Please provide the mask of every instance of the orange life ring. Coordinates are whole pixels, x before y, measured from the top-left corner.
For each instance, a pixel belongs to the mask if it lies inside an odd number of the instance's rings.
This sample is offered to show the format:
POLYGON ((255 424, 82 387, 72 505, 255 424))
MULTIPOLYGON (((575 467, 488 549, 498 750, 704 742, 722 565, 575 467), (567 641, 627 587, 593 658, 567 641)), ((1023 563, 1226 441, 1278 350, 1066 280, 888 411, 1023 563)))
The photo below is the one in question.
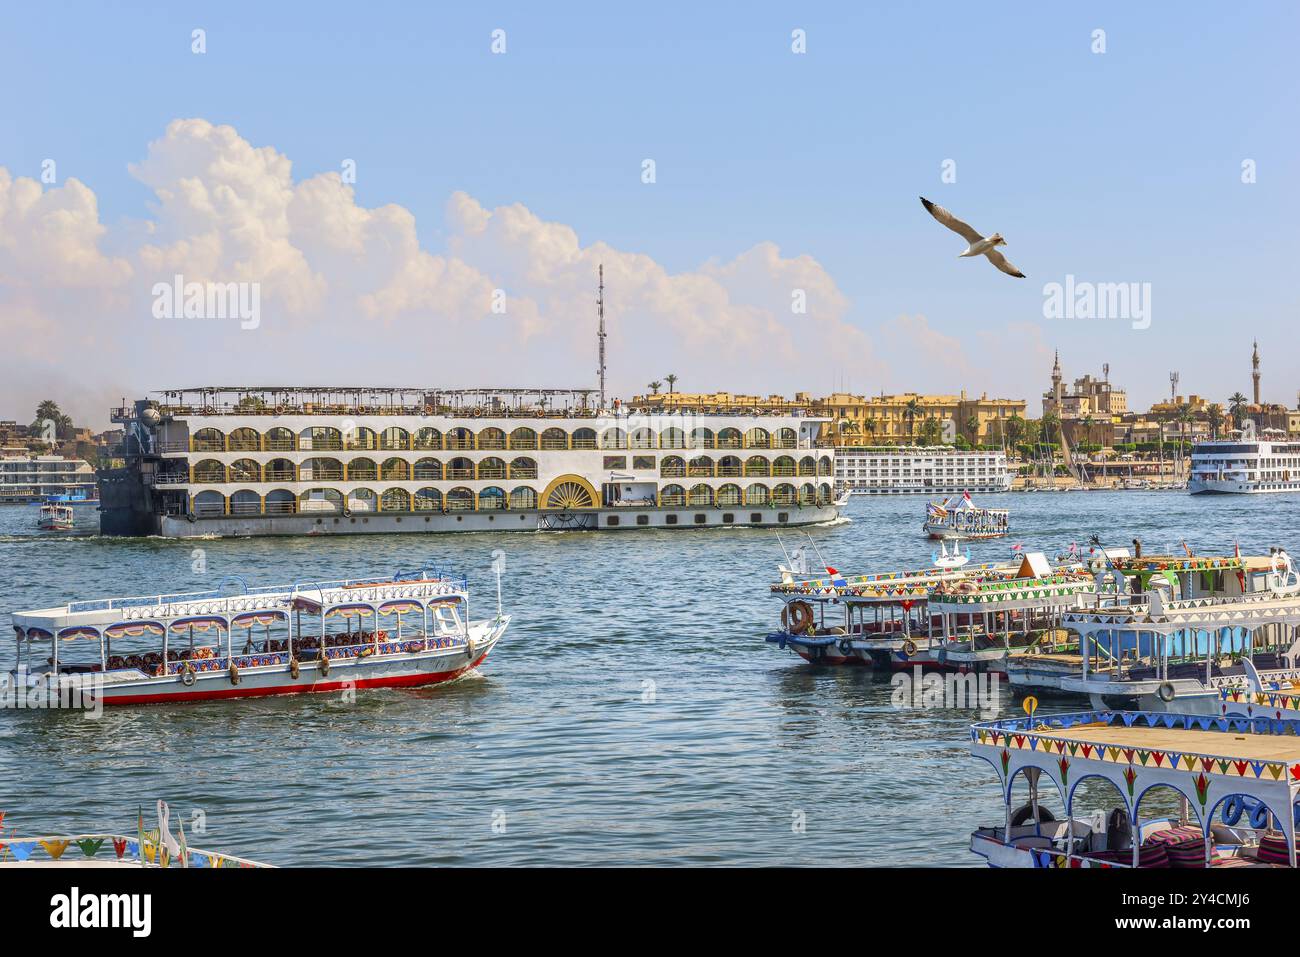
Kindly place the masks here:
POLYGON ((812 626, 814 619, 814 611, 808 602, 800 600, 789 603, 782 614, 783 622, 787 624, 788 630, 792 633, 802 633, 812 626))

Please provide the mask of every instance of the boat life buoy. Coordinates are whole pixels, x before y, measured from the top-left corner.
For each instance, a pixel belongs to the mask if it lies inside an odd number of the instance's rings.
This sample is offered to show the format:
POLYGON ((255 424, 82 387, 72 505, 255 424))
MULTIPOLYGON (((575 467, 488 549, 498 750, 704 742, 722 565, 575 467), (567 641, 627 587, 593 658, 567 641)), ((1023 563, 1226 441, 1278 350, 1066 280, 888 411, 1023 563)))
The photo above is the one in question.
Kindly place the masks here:
POLYGON ((432 405, 426 404, 423 411, 425 415, 431 415, 434 410, 432 405))
POLYGON ((331 664, 330 660, 324 649, 322 649, 319 660, 319 669, 322 677, 328 677, 331 664))
POLYGON ((300 666, 297 658, 290 658, 289 671, 290 675, 293 680, 298 680, 300 676, 300 666))
POLYGON ((917 650, 916 644, 912 640, 908 639, 903 642, 902 649, 906 656, 910 657, 915 655, 917 650))
POLYGON ((345 507, 342 510, 342 515, 345 517, 350 517, 352 514, 351 508, 345 507))
POLYGON ((1168 703, 1173 701, 1176 696, 1176 690, 1171 682, 1165 681, 1156 690, 1157 697, 1163 702, 1168 703))
POLYGON ((812 607, 808 602, 800 600, 789 603, 787 607, 789 618, 788 626, 791 633, 800 633, 805 631, 813 625, 814 615, 812 607))
POLYGON ((239 684, 241 679, 238 667, 232 662, 229 668, 229 678, 232 685, 236 685, 239 684))
POLYGON ((843 657, 850 657, 852 654, 852 646, 850 638, 846 637, 840 639, 837 645, 838 649, 843 657))
MULTIPOLYGON (((1012 815, 1011 822, 1012 827, 1022 826, 1033 819, 1033 806, 1029 802, 1022 806, 1012 815)), ((1056 820, 1053 813, 1040 805, 1038 809, 1038 819, 1040 823, 1047 822, 1052 822, 1056 820)))
POLYGON ((181 670, 180 677, 182 684, 188 687, 194 685, 196 681, 196 677, 195 670, 191 664, 187 663, 181 670))

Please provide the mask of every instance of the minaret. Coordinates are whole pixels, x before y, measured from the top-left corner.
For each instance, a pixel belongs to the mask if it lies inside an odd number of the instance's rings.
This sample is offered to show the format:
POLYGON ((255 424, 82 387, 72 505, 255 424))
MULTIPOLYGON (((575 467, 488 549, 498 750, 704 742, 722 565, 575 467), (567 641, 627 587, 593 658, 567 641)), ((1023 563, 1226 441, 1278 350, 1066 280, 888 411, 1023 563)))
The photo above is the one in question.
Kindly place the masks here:
POLYGON ((1062 398, 1062 374, 1059 362, 1059 349, 1055 353, 1054 364, 1051 377, 1052 385, 1052 393, 1054 406, 1054 410, 1059 416, 1062 398))
POLYGON ((1260 395, 1260 358, 1258 350, 1258 345, 1257 340, 1253 344, 1254 348, 1252 358, 1253 401, 1255 405, 1259 406, 1261 402, 1260 395))

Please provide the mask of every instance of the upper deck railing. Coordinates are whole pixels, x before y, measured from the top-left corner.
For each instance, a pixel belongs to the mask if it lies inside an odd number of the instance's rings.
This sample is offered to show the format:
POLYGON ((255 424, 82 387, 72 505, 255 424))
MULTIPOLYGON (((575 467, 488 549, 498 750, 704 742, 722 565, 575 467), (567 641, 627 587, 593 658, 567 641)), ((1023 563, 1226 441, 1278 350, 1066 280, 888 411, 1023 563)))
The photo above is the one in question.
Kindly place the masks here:
POLYGON ((404 570, 352 579, 304 581, 289 585, 259 586, 250 587, 236 575, 223 580, 215 589, 205 591, 90 600, 69 602, 65 608, 65 613, 70 614, 141 607, 168 606, 182 603, 212 601, 263 595, 290 594, 297 592, 320 591, 367 586, 381 586, 414 582, 444 582, 468 591, 468 582, 465 576, 434 569, 404 570), (236 592, 226 591, 227 585, 241 589, 236 592))

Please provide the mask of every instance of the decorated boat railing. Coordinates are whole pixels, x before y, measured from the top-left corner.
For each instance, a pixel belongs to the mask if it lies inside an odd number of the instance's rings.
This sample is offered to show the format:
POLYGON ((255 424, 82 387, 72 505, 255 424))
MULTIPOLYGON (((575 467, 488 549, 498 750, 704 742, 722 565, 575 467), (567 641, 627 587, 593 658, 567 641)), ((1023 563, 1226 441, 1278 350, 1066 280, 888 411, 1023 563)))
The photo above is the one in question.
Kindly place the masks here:
POLYGON ((147 832, 142 845, 139 837, 108 833, 95 833, 71 835, 17 836, 0 835, 0 863, 36 864, 57 862, 74 865, 81 861, 113 861, 126 865, 181 868, 241 868, 248 869, 269 868, 273 866, 233 855, 191 847, 184 848, 184 857, 173 857, 155 835, 147 832))
POLYGON ((840 576, 775 583, 770 586, 770 591, 777 595, 848 595, 870 597, 907 597, 907 593, 923 598, 936 583, 949 579, 956 579, 984 574, 991 575, 1007 570, 1008 566, 994 563, 967 565, 958 570, 937 568, 887 573, 840 576))
POLYGON ((935 587, 930 595, 931 606, 992 604, 1080 595, 1093 591, 1097 585, 1091 577, 1074 574, 1063 574, 1042 577, 999 580, 973 580, 935 587))

